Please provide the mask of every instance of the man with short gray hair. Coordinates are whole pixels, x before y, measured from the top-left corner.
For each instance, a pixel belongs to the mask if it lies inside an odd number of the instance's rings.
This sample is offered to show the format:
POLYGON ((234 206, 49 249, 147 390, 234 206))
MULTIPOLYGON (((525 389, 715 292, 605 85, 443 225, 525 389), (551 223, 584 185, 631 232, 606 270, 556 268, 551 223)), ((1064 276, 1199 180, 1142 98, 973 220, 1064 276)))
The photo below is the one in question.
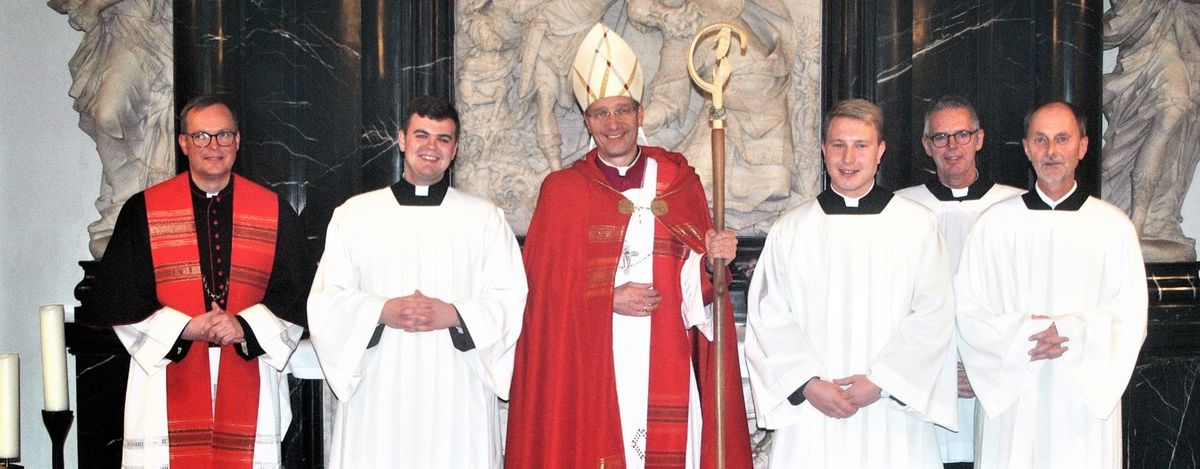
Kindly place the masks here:
MULTIPOLYGON (((1009 186, 998 184, 978 170, 977 153, 984 144, 985 131, 980 125, 978 115, 969 100, 961 96, 947 95, 938 98, 931 103, 925 113, 922 143, 925 150, 935 163, 936 173, 923 184, 900 190, 897 194, 911 199, 927 207, 937 215, 939 227, 946 245, 952 269, 957 267, 964 239, 981 212, 997 202, 1020 194, 1025 191, 1009 186)), ((976 401, 965 371, 960 362, 957 367, 959 424, 957 433, 939 427, 936 431, 943 461, 949 467, 970 467, 974 459, 973 427, 976 401)))

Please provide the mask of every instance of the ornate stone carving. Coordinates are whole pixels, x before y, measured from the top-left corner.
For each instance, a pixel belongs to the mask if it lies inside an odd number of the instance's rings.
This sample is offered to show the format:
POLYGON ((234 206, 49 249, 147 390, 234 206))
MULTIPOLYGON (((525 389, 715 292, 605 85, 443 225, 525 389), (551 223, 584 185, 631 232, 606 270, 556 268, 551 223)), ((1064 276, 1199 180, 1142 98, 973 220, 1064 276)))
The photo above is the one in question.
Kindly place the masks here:
MULTIPOLYGON (((813 197, 819 192, 820 62, 820 0, 676 1, 459 0, 457 45, 459 105, 464 127, 455 177, 457 186, 492 199, 505 210, 514 229, 522 234, 528 226, 540 184, 545 175, 580 158, 590 147, 580 112, 570 92, 566 74, 580 39, 595 22, 603 21, 618 32, 639 54, 647 79, 644 130, 649 143, 682 152, 699 171, 707 187, 711 178, 708 98, 693 87, 686 71, 686 54, 693 34, 705 25, 718 21, 736 22, 752 34, 747 55, 733 57, 734 74, 726 93, 727 152, 728 157, 727 226, 745 235, 764 235, 779 213, 813 197)), ((711 64, 711 57, 697 56, 697 62, 711 64)))
POLYGON ((1129 213, 1138 232, 1146 260, 1153 262, 1180 262, 1196 260, 1195 242, 1183 234, 1181 226, 1181 207, 1200 157, 1200 117, 1197 113, 1200 102, 1200 0, 1111 0, 1112 9, 1104 17, 1104 45, 1106 49, 1119 48, 1116 69, 1104 77, 1104 114, 1108 121, 1103 154, 1103 194, 1105 199, 1121 207, 1129 213))
POLYGON ((93 138, 102 163, 102 177, 99 196, 94 204, 102 217, 88 226, 91 252, 97 260, 102 256, 121 206, 132 195, 175 174, 173 98, 172 3, 165 0, 50 0, 47 5, 60 13, 68 15, 70 26, 85 33, 79 47, 69 64, 73 83, 69 93, 75 100, 74 109, 80 113, 80 128, 93 138))

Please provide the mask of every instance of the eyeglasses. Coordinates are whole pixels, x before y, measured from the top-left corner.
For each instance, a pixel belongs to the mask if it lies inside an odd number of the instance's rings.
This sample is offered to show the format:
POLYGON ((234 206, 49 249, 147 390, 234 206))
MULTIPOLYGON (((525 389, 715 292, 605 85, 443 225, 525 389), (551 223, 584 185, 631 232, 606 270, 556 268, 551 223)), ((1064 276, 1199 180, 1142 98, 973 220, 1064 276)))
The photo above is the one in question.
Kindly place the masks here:
POLYGON ((234 142, 234 138, 238 133, 235 131, 222 130, 215 134, 211 134, 203 131, 187 134, 191 141, 195 146, 203 148, 209 146, 214 136, 218 146, 223 147, 231 146, 234 142))
POLYGON ((965 145, 969 143, 973 137, 981 129, 976 129, 972 130, 960 130, 951 134, 952 133, 938 133, 931 136, 926 136, 935 147, 942 148, 948 146, 950 136, 953 136, 956 143, 960 145, 965 145))
POLYGON ((636 113, 637 107, 635 106, 620 106, 613 109, 599 109, 586 113, 587 117, 597 120, 605 120, 611 117, 615 117, 619 119, 623 119, 636 113))

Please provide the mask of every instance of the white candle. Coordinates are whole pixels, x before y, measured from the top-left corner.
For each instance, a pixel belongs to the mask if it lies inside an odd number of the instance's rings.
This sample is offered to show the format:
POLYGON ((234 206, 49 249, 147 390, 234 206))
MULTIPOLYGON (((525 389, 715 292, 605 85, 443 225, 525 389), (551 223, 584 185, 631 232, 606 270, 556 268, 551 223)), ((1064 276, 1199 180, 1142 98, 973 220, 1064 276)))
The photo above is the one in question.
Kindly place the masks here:
POLYGON ((6 459, 15 460, 20 457, 19 412, 19 358, 17 353, 0 353, 0 460, 6 459))
POLYGON ((69 409, 65 337, 64 332, 64 309, 62 304, 44 305, 40 307, 42 365, 44 388, 44 409, 48 411, 64 411, 69 409))

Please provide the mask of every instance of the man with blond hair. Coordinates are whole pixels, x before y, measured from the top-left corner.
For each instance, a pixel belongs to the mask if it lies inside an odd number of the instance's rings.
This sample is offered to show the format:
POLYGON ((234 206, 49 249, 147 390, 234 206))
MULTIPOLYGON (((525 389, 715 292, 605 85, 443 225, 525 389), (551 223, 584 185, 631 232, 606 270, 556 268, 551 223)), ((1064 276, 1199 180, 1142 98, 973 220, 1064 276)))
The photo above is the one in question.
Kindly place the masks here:
POLYGON ((837 103, 824 118, 823 157, 831 186, 812 201, 784 213, 769 232, 748 293, 746 355, 758 424, 775 431, 770 467, 906 468, 942 468, 933 424, 954 428, 956 423, 951 274, 935 217, 929 210, 876 185, 874 177, 885 150, 882 111, 867 100, 853 99, 837 103))

